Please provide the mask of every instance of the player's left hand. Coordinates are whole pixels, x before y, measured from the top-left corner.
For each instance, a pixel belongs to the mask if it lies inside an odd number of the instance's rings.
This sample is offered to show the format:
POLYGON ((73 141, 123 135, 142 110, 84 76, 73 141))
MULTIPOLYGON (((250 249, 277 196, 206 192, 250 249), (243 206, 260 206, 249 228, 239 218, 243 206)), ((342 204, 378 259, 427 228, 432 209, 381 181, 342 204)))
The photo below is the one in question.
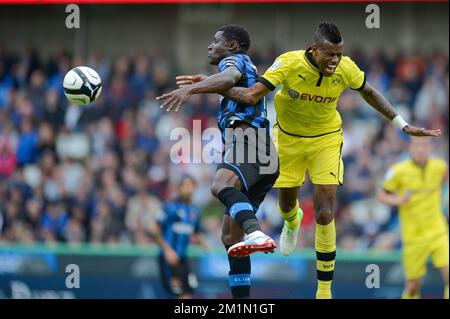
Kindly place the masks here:
POLYGON ((442 133, 440 129, 436 129, 428 130, 429 129, 415 127, 415 126, 408 125, 403 128, 403 131, 409 135, 414 136, 429 136, 436 137, 441 135, 442 133))
POLYGON ((175 108, 175 111, 178 111, 181 105, 189 99, 192 94, 189 87, 183 87, 181 88, 173 91, 162 95, 156 98, 156 100, 164 100, 164 103, 159 107, 162 109, 166 108, 167 113, 168 112, 175 108))
POLYGON ((198 74, 194 75, 181 75, 176 77, 176 83, 179 87, 183 87, 187 85, 190 85, 204 80, 208 77, 205 75, 201 74, 198 74))

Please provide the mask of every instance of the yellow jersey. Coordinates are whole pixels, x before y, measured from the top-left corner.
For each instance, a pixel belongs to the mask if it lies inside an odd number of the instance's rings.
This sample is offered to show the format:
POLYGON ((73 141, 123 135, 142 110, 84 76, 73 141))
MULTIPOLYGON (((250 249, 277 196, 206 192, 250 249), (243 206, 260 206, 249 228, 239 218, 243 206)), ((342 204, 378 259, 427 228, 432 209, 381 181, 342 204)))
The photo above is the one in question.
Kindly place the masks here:
POLYGON ((411 195, 409 202, 399 206, 399 217, 403 243, 416 243, 431 240, 448 232, 448 226, 442 211, 441 199, 442 185, 447 169, 447 165, 445 161, 435 158, 429 158, 424 168, 417 165, 411 160, 407 160, 393 165, 386 174, 383 184, 383 187, 386 191, 402 195, 410 191, 411 195))
POLYGON ((341 117, 337 111, 337 103, 340 96, 347 87, 358 89, 362 87, 365 82, 365 75, 349 57, 343 56, 333 75, 329 77, 323 76, 319 69, 310 62, 306 56, 307 50, 300 50, 285 53, 278 57, 272 65, 258 81, 265 85, 273 91, 277 86, 282 85, 281 89, 276 93, 274 102, 277 115, 277 121, 280 128, 289 134, 310 137, 325 134, 339 130, 342 125, 341 117))

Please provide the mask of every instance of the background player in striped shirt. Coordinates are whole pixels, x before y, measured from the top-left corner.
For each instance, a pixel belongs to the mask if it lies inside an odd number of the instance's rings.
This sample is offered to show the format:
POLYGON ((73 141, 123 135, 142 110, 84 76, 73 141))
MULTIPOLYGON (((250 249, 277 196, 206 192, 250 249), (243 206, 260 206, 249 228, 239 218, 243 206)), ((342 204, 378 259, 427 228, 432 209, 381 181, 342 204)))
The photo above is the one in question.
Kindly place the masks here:
POLYGON ((192 196, 195 192, 196 188, 196 182, 193 177, 186 175, 181 178, 178 188, 178 195, 175 200, 169 201, 164 204, 164 217, 159 220, 159 224, 154 231, 155 240, 161 249, 159 259, 162 283, 168 297, 189 298, 193 290, 197 286, 197 282, 195 274, 191 273, 187 255, 187 249, 191 241, 201 244, 205 249, 209 249, 209 245, 205 241, 200 228, 201 212, 199 208, 192 204, 192 196))

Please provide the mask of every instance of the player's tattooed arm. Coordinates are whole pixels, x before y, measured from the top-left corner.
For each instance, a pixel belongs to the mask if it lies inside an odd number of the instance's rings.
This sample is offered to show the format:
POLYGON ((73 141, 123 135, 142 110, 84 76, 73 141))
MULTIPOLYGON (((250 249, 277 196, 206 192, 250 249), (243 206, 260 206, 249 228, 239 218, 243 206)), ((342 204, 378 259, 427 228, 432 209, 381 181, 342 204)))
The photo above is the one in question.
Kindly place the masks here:
POLYGON ((394 108, 384 96, 366 82, 363 88, 359 92, 362 97, 367 103, 390 120, 391 120, 397 115, 397 111, 394 108))
MULTIPOLYGON (((398 114, 394 107, 387 100, 384 96, 366 82, 362 89, 358 90, 363 99, 375 109, 386 117, 392 121, 398 114)), ((429 129, 416 127, 412 125, 408 124, 401 129, 409 135, 414 136, 432 136, 436 137, 441 135, 442 133, 440 129, 429 129)))
MULTIPOLYGON (((191 80, 193 84, 188 85, 184 85, 180 88, 171 92, 164 94, 161 96, 157 97, 157 100, 164 100, 164 103, 159 107, 166 108, 166 112, 172 109, 178 110, 182 104, 188 100, 192 94, 207 93, 219 93, 233 87, 239 80, 242 76, 241 72, 235 67, 227 67, 224 71, 202 79, 204 80, 196 81, 193 77, 191 80)), ((177 83, 181 80, 177 79, 177 83)))
POLYGON ((271 91, 263 84, 257 81, 253 86, 249 88, 237 87, 233 87, 221 93, 223 95, 230 99, 243 104, 251 104, 253 105, 259 102, 263 96, 267 95, 271 91))

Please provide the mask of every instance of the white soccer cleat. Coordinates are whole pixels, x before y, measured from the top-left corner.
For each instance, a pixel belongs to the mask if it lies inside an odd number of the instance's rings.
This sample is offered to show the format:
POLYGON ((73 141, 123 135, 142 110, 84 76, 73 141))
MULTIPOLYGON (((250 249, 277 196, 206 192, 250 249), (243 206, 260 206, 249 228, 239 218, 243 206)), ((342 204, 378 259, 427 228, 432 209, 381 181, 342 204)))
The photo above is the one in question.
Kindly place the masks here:
POLYGON ((260 231, 256 231, 244 237, 244 241, 235 244, 231 246, 228 250, 228 254, 232 257, 245 257, 253 253, 258 252, 272 252, 276 249, 276 244, 274 240, 260 231))
POLYGON ((287 222, 285 220, 284 224, 280 238, 280 251, 282 255, 289 256, 295 249, 297 244, 297 240, 303 215, 303 213, 300 208, 298 213, 300 218, 300 221, 297 228, 293 230, 292 230, 287 226, 287 222))

